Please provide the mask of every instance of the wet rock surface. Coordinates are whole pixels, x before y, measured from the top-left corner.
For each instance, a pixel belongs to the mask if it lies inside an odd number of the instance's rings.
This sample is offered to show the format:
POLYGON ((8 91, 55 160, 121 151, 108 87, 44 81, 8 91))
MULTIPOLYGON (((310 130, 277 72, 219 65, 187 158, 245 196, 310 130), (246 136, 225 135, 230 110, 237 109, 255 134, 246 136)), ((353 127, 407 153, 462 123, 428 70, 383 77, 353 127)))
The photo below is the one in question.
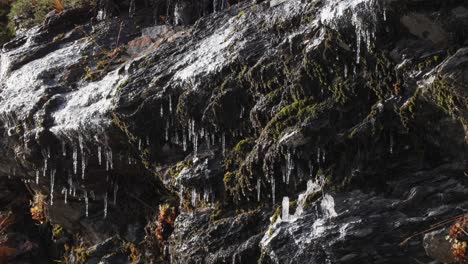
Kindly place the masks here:
POLYGON ((44 224, 54 236, 52 244, 61 249, 45 255, 43 243, 33 255, 45 260, 60 259, 73 263, 395 263, 451 261, 450 245, 442 242, 452 222, 446 220, 464 213, 467 208, 466 164, 468 67, 467 5, 465 1, 335 0, 314 1, 288 0, 284 1, 217 1, 205 4, 181 1, 164 7, 174 13, 164 18, 167 25, 154 25, 154 16, 143 3, 131 1, 128 14, 107 13, 105 19, 85 10, 70 10, 49 15, 42 26, 30 29, 3 46, 0 63, 0 172, 2 188, 14 180, 17 189, 27 190, 22 203, 45 196, 43 203, 32 208, 44 208, 44 224), (289 208, 290 216, 285 216, 284 208, 289 208), (431 229, 442 221, 446 225, 431 229))

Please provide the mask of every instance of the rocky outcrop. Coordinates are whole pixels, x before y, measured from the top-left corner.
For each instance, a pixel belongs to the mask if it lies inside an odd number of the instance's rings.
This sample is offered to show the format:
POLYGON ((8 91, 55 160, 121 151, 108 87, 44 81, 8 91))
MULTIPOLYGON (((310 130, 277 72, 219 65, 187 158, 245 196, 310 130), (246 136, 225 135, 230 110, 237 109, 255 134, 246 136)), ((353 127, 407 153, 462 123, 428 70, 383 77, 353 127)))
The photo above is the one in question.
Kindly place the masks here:
POLYGON ((432 225, 463 213, 466 208, 467 183, 464 175, 467 133, 467 58, 468 37, 464 29, 468 23, 465 1, 375 1, 371 0, 323 1, 287 0, 231 3, 211 8, 187 8, 188 3, 178 3, 173 7, 175 23, 184 27, 154 26, 141 11, 96 22, 85 10, 73 10, 53 15, 40 27, 34 28, 5 45, 1 54, 0 79, 1 144, 0 153, 0 176, 20 178, 33 194, 47 194, 47 220, 81 237, 73 239, 74 249, 67 253, 72 262, 89 261, 112 263, 108 258, 131 258, 134 262, 209 263, 404 263, 414 261, 427 262, 447 255, 431 250, 440 239, 428 238, 432 225), (178 208, 173 233, 157 227, 167 206, 178 208), (79 259, 80 247, 94 246, 79 259), (110 253, 120 247, 123 256, 115 256, 110 253))

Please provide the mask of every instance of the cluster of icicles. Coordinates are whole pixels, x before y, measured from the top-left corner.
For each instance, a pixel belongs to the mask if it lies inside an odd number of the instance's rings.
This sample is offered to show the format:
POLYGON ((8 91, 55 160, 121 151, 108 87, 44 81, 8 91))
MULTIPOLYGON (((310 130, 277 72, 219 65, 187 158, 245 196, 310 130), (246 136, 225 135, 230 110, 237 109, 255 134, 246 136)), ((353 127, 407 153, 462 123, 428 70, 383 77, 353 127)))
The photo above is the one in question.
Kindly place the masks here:
MULTIPOLYGON (((69 197, 79 198, 77 199, 84 201, 85 213, 87 218, 89 215, 89 200, 102 200, 104 204, 103 213, 103 217, 107 219, 108 211, 108 193, 106 192, 99 197, 92 191, 84 190, 79 187, 79 181, 85 181, 86 173, 88 162, 88 155, 85 148, 82 136, 78 136, 78 144, 75 143, 71 145, 72 153, 67 153, 67 146, 65 142, 62 143, 62 151, 61 155, 65 158, 71 154, 72 162, 72 168, 65 173, 68 177, 66 185, 61 188, 60 193, 64 198, 64 203, 67 204, 69 197), (77 194, 77 189, 80 194, 77 194)), ((35 184, 39 185, 41 177, 45 178, 49 176, 50 187, 49 185, 49 205, 54 206, 54 196, 56 189, 56 183, 57 169, 50 165, 51 153, 50 146, 43 153, 44 161, 42 171, 38 168, 35 173, 35 184)), ((107 145, 103 146, 99 145, 97 148, 97 157, 99 166, 104 166, 107 172, 114 169, 112 149, 107 145)), ((117 202, 118 185, 115 181, 113 184, 113 205, 116 206, 117 202)), ((129 164, 135 163, 134 159, 129 157, 129 164)), ((106 179, 109 183, 109 174, 106 179)))
MULTIPOLYGON (((226 153, 226 132, 212 131, 196 123, 195 119, 189 119, 184 129, 176 129, 173 112, 172 96, 168 96, 167 105, 161 104, 160 109, 160 116, 164 121, 164 140, 172 144, 182 147, 184 152, 188 151, 191 143, 193 150, 193 152, 196 157, 199 152, 199 148, 201 144, 205 143, 206 148, 209 150, 214 146, 221 145, 221 150, 223 157, 226 153), (170 113, 168 118, 166 114, 167 110, 170 113)), ((145 139, 139 138, 138 143, 138 149, 141 151, 144 146, 150 146, 150 140, 148 136, 143 138, 145 139)), ((238 136, 238 133, 234 132, 232 134, 233 137, 238 136)), ((241 113, 242 118, 243 113, 241 113)))

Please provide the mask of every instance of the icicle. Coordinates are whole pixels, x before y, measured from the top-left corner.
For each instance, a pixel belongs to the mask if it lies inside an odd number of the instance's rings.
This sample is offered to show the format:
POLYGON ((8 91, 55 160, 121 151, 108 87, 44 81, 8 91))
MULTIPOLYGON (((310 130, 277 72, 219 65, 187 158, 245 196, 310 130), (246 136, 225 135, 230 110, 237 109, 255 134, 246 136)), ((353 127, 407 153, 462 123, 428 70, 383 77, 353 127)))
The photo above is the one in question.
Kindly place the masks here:
POLYGON ((320 149, 318 146, 317 151, 317 163, 320 164, 320 157, 321 157, 320 153, 320 149))
POLYGON ((186 151, 187 151, 187 137, 185 133, 185 131, 184 129, 183 136, 183 150, 186 151))
POLYGON ((172 98, 173 97, 169 96, 169 113, 172 113, 172 98))
POLYGON ((272 176, 271 182, 272 194, 272 200, 274 206, 275 203, 275 180, 272 176))
POLYGON ((150 141, 148 136, 146 136, 146 146, 150 146, 150 141))
POLYGON ((114 184, 113 197, 113 205, 116 206, 117 204, 117 196, 118 188, 119 188, 117 183, 114 184))
POLYGON ((133 0, 130 0, 129 13, 129 17, 132 18, 135 14, 136 8, 136 4, 135 2, 137 1, 133 0))
POLYGON ((191 200, 191 205, 194 207, 196 207, 197 195, 197 193, 195 189, 192 189, 191 200))
POLYGON ((83 181, 85 179, 86 163, 86 156, 84 152, 82 154, 82 160, 81 158, 82 164, 82 173, 81 177, 83 181))
POLYGON ((50 147, 47 147, 47 158, 50 158, 51 156, 51 154, 50 147))
POLYGON ((287 157, 287 167, 286 180, 286 184, 289 184, 290 177, 294 168, 294 163, 291 157, 291 154, 288 150, 287 157))
POLYGON ((104 219, 107 218, 108 208, 108 193, 106 192, 104 196, 104 217, 103 217, 104 219))
POLYGON ((289 219, 289 197, 285 196, 287 197, 283 197, 282 204, 282 221, 288 221, 289 219))
POLYGON ((66 145, 65 141, 62 141, 62 156, 64 156, 65 158, 66 154, 66 145))
POLYGON ((85 208, 85 213, 86 219, 89 215, 89 201, 87 191, 84 191, 85 208))
POLYGON ((385 7, 383 10, 383 17, 384 21, 387 21, 387 13, 385 12, 387 12, 385 7))
POLYGON ((63 187, 61 193, 62 194, 64 195, 64 203, 67 204, 67 201, 68 191, 66 187, 63 187))
POLYGON ((78 160, 78 149, 75 143, 73 146, 73 167, 75 176, 77 174, 78 160))
POLYGON ((169 139, 169 122, 167 119, 165 127, 165 140, 168 141, 169 139))
POLYGON ((98 160, 100 167, 102 164, 102 147, 100 146, 98 146, 98 160))
POLYGON ((163 117, 164 115, 163 105, 161 103, 160 110, 160 117, 163 117))
POLYGON ((347 78, 348 74, 348 67, 345 63, 344 68, 344 77, 347 78))
POLYGON ((226 149, 226 145, 225 134, 223 131, 221 140, 222 142, 222 155, 225 156, 226 149))
POLYGON ((73 183, 72 176, 70 172, 68 175, 68 182, 70 195, 72 192, 73 187, 74 189, 73 183))
POLYGON ((241 106, 241 109, 239 118, 242 118, 244 115, 244 110, 245 112, 244 106, 241 106))
POLYGON ((48 168, 48 159, 46 156, 44 159, 44 164, 43 175, 45 178, 48 168))
POLYGON ((326 161, 326 152, 324 149, 322 152, 322 161, 324 165, 326 161))
POLYGON ((196 157, 198 150, 198 135, 195 134, 194 137, 193 141, 194 143, 193 142, 194 146, 194 153, 196 157))
POLYGON ((39 177, 40 173, 39 170, 36 170, 36 185, 40 184, 39 183, 39 177))
POLYGON ((259 177, 257 180, 257 189, 256 187, 257 191, 257 200, 259 203, 261 196, 261 180, 259 177))
POLYGON ((55 177, 56 170, 54 169, 52 169, 50 173, 50 204, 52 207, 53 203, 54 193, 55 177))

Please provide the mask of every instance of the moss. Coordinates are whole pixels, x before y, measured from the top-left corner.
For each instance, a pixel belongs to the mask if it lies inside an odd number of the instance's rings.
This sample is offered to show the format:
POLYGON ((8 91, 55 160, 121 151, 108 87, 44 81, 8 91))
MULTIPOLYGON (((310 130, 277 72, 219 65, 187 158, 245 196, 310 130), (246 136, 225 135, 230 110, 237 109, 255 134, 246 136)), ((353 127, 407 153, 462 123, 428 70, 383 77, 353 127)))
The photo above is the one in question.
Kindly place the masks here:
POLYGON ((54 239, 56 239, 62 235, 64 234, 64 230, 63 229, 60 225, 56 224, 54 224, 52 228, 52 235, 54 239))
POLYGON ((468 101, 464 99, 456 93, 456 90, 448 78, 437 77, 434 81, 430 87, 430 97, 435 101, 436 105, 442 109, 448 114, 454 118, 462 122, 462 124, 468 124, 466 117, 463 112, 468 108, 468 101))
POLYGON ((280 215, 281 215, 281 207, 277 207, 271 218, 271 223, 275 223, 280 215))
POLYGON ((243 10, 239 12, 237 16, 237 19, 240 19, 245 13, 245 11, 243 10))

